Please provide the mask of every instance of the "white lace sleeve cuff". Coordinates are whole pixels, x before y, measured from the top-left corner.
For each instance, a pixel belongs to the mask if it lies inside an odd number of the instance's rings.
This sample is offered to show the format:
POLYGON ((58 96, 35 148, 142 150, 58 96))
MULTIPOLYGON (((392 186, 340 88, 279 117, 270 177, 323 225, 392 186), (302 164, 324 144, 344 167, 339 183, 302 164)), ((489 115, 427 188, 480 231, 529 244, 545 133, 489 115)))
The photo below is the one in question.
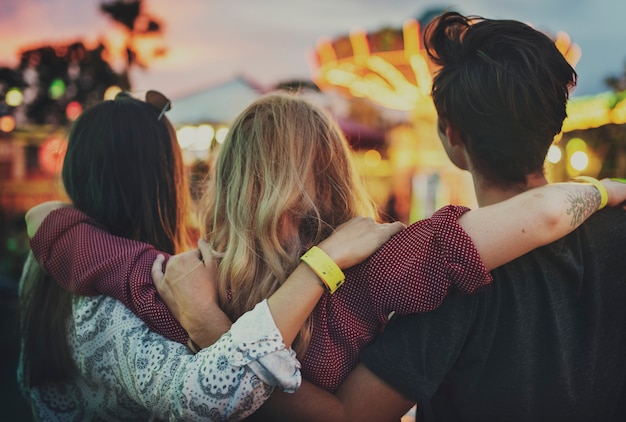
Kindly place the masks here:
POLYGON ((301 384, 300 362, 295 358, 295 352, 291 349, 287 349, 280 333, 275 324, 266 300, 256 305, 254 309, 241 316, 231 327, 230 333, 235 352, 230 356, 230 364, 234 366, 242 366, 246 365, 266 384, 274 387, 278 387, 287 392, 294 392, 301 384))

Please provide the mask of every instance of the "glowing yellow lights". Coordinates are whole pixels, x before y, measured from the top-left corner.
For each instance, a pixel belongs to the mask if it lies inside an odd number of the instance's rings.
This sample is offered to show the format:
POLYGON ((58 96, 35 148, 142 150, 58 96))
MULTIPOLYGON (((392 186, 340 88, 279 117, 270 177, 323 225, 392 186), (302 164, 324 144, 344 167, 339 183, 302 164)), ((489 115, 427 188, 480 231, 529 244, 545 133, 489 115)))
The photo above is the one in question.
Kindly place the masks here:
POLYGON ((363 60, 366 60, 370 53, 368 40, 367 39, 367 35, 364 31, 360 30, 355 30, 350 33, 350 40, 352 45, 354 58, 355 61, 359 62, 363 60))
POLYGON ((184 126, 177 131, 177 136, 179 144, 181 149, 185 149, 191 146, 194 142, 196 134, 196 128, 192 126, 184 126))
POLYGON ((405 22, 403 26, 404 50, 406 57, 410 59, 413 55, 420 55, 421 44, 420 41, 420 29, 418 21, 414 19, 410 19, 405 22))
POLYGON ((570 160, 570 164, 572 168, 578 171, 582 171, 586 169, 589 163, 589 158, 587 154, 583 151, 576 151, 571 155, 570 160))
POLYGON ((121 93, 122 89, 118 86, 114 85, 109 87, 105 90, 104 97, 103 95, 104 100, 113 100, 120 91, 121 93))
POLYGON ((194 145, 194 149, 200 151, 209 150, 213 140, 215 132, 214 128, 211 125, 205 124, 198 126, 195 136, 194 145))
POLYGON ((350 86, 357 78, 355 74, 340 68, 336 68, 338 69, 333 69, 328 71, 326 75, 327 80, 332 84, 342 86, 350 86))
POLYGON ((429 97, 432 86, 432 79, 427 63, 425 59, 422 55, 416 54, 409 57, 409 62, 416 76, 416 78, 419 82, 417 86, 422 97, 429 97))
POLYGON ((202 124, 198 126, 185 126, 177 130, 177 136, 180 148, 198 152, 207 151, 211 148, 213 140, 218 136, 213 126, 209 124, 202 124))
POLYGON ((0 131, 7 133, 12 131, 14 130, 16 125, 14 117, 9 115, 5 115, 5 116, 0 117, 0 131))
POLYGON ((546 157, 548 162, 555 164, 559 162, 562 158, 562 153, 561 149, 557 146, 555 145, 551 145, 549 149, 546 157))
POLYGON ((403 25, 402 31, 386 30, 382 33, 377 33, 370 36, 361 30, 354 30, 345 38, 336 43, 325 40, 318 42, 316 48, 319 64, 314 80, 323 89, 327 86, 334 86, 345 90, 355 97, 365 97, 387 108, 405 111, 410 111, 430 102, 430 94, 432 79, 421 48, 419 23, 412 18, 403 25), (352 49, 345 47, 348 41, 352 49))
POLYGON ((568 156, 569 157, 568 162, 569 166, 574 170, 579 172, 584 170, 588 167, 589 163, 589 157, 587 153, 587 145, 583 139, 577 138, 571 138, 568 142, 565 148, 568 156))
POLYGON ((566 150, 569 155, 572 155, 574 152, 579 151, 585 151, 587 146, 585 142, 585 141, 580 138, 573 138, 571 139, 570 139, 566 146, 566 150))
POLYGON ((320 65, 336 62, 337 58, 333 47, 330 39, 324 38, 318 40, 316 48, 317 53, 319 57, 320 65))
POLYGON ((382 156, 381 155, 377 150, 371 149, 367 151, 366 151, 363 156, 365 165, 369 167, 375 167, 379 166, 382 160, 382 156))
POLYGON ((22 104, 24 98, 22 92, 19 88, 15 88, 15 87, 8 90, 5 96, 5 100, 6 104, 12 107, 17 107, 22 104))
POLYGON ((567 108, 567 117, 564 122, 562 128, 563 132, 570 132, 576 130, 584 130, 598 127, 609 124, 622 124, 626 123, 626 100, 619 101, 618 93, 608 92, 592 96, 573 98, 568 101, 567 108))
POLYGON ((225 140, 229 130, 227 127, 224 127, 220 128, 216 131, 215 136, 216 141, 220 144, 223 144, 225 140))

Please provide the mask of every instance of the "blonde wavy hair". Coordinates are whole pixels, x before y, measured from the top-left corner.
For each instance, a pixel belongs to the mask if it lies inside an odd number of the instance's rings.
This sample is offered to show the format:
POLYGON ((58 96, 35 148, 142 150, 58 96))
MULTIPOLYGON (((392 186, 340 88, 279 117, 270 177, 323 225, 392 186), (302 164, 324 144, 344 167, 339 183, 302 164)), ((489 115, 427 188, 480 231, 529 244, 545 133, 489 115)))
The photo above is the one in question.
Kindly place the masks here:
MULTIPOLYGON (((234 320, 278 289, 298 264, 302 253, 331 234, 336 227, 358 215, 378 218, 377 209, 367 193, 353 165, 350 148, 343 134, 335 122, 324 110, 293 94, 275 92, 258 99, 243 111, 234 122, 213 166, 200 209, 204 210, 201 220, 205 225, 205 237, 221 261, 218 268, 218 290, 222 309, 234 320)), ((294 348, 301 356, 308 345, 312 328, 310 318, 294 343, 294 348)))

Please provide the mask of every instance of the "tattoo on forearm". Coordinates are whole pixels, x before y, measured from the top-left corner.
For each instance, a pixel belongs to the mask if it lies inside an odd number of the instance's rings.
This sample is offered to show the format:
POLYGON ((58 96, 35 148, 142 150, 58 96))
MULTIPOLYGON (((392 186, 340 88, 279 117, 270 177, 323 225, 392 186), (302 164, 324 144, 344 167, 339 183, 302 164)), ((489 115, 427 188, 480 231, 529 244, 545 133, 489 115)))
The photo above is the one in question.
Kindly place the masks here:
POLYGON ((566 201, 568 205, 567 214, 571 216, 570 226, 574 228, 581 224, 584 220, 596 211, 600 203, 601 198, 599 192, 595 188, 587 189, 583 192, 568 193, 566 201))

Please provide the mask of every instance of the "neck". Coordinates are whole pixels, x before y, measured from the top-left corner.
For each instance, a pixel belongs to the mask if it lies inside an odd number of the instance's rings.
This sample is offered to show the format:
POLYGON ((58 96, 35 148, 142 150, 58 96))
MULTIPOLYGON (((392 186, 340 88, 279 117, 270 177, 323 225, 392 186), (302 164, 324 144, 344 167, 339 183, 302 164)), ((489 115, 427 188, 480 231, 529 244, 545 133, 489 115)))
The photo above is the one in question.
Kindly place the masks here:
POLYGON ((475 173, 472 173, 476 197, 479 207, 485 206, 500 202, 525 191, 537 187, 542 186, 548 183, 544 175, 540 173, 527 175, 525 184, 515 184, 505 185, 497 184, 482 178, 475 173))

